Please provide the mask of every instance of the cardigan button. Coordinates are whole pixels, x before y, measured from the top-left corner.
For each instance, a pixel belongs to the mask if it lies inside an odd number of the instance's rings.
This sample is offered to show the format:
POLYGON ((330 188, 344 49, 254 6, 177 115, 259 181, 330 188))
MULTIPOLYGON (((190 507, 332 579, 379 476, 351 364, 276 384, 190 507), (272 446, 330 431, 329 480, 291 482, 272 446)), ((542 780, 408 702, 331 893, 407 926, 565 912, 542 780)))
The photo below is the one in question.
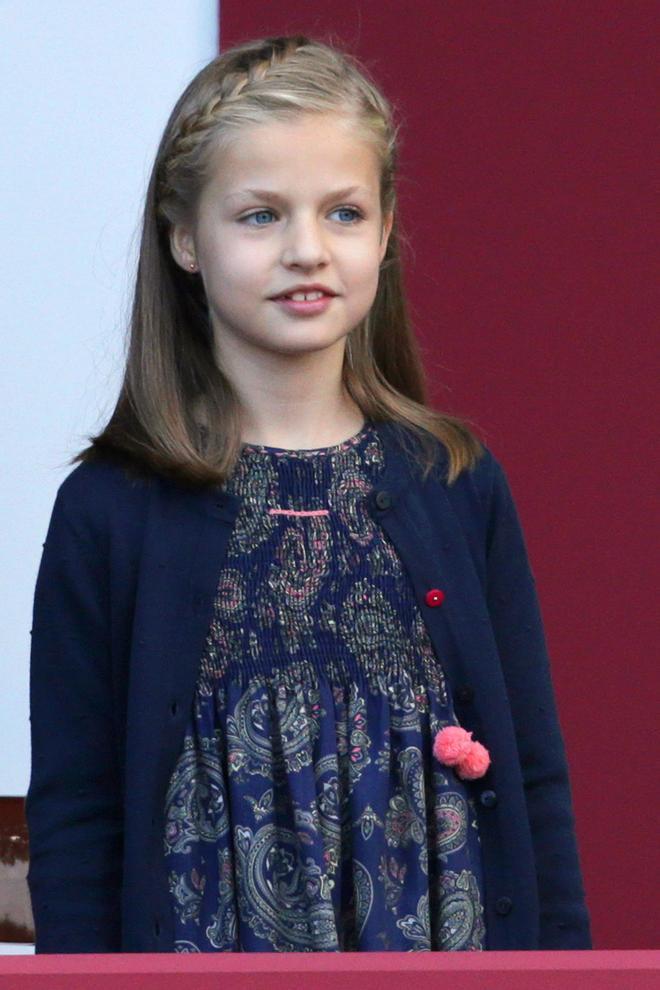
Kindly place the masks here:
POLYGON ((479 796, 480 803, 485 807, 490 808, 496 806, 498 800, 496 792, 492 790, 484 790, 479 796))
POLYGON ((513 906, 513 903, 510 897, 506 896, 501 896, 495 903, 495 910, 500 915, 505 915, 509 914, 513 906))
POLYGON ((465 704, 473 702, 475 692, 471 685, 460 685, 455 692, 455 696, 458 701, 465 704))
POLYGON ((171 704, 171 714, 174 718, 176 716, 178 709, 178 704, 176 700, 174 700, 171 704))
POLYGON ((379 509, 387 509, 391 507, 392 502, 392 498, 389 492, 382 490, 376 493, 375 500, 376 504, 379 509))
POLYGON ((425 596, 425 601, 428 606, 435 607, 441 605, 445 597, 445 593, 440 589, 430 589, 425 596))
POLYGON ((160 935, 160 924, 158 919, 157 917, 154 921, 154 935, 158 938, 160 935))

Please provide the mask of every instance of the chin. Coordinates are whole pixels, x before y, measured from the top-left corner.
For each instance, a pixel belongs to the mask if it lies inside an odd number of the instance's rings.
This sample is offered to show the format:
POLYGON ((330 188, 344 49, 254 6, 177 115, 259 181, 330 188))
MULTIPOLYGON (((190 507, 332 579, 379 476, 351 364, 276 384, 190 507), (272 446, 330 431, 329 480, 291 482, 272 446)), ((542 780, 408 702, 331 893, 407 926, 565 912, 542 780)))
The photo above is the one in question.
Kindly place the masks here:
POLYGON ((325 328, 317 328, 311 325, 307 327, 295 326, 283 333, 280 327, 273 332, 272 336, 265 340, 257 341, 260 345, 270 349, 274 348, 293 353, 324 350, 334 346, 339 347, 342 342, 346 340, 349 331, 344 329, 333 332, 325 328))

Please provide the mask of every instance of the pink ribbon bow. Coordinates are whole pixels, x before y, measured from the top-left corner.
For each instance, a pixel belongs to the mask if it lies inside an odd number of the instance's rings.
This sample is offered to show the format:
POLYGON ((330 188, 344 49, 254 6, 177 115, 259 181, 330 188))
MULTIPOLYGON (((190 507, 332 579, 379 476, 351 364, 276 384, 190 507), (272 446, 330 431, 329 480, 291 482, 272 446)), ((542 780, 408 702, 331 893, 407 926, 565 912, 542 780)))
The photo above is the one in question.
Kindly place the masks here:
POLYGON ((447 765, 456 767, 456 774, 463 779, 477 779, 485 774, 491 762, 488 750, 480 743, 472 739, 472 732, 466 730, 459 726, 447 726, 436 734, 433 745, 433 753, 439 761, 447 765))

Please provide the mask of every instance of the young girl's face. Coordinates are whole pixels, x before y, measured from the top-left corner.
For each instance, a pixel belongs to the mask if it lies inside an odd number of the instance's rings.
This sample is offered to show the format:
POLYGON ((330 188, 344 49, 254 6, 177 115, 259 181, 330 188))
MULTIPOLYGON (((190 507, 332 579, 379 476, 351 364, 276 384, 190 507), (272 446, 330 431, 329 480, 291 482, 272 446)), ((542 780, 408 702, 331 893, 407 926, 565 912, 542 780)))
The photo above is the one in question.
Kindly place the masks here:
POLYGON ((175 227, 170 238, 174 257, 186 271, 194 259, 203 280, 220 364, 234 370, 242 358, 292 356, 315 352, 342 354, 347 333, 366 315, 372 305, 392 223, 392 214, 382 217, 379 200, 379 178, 375 154, 343 120, 332 114, 253 126, 240 132, 231 147, 217 154, 213 174, 201 194, 194 228, 175 227), (300 284, 320 283, 336 293, 323 313, 308 315, 293 314, 272 298, 300 284))

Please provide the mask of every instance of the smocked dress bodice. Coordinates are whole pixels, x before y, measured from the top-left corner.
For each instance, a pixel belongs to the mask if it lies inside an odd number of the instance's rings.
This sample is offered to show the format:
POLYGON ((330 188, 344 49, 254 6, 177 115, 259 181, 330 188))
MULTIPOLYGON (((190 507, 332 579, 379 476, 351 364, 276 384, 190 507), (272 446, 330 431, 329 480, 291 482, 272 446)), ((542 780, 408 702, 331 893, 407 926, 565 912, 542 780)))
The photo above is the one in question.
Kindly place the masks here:
POLYGON ((441 662, 430 641, 410 580, 391 541, 367 511, 366 499, 384 466, 384 452, 376 429, 368 420, 356 435, 336 445, 314 450, 286 450, 247 443, 225 488, 243 498, 223 561, 219 561, 217 591, 182 749, 168 783, 165 807, 164 856, 175 923, 175 951, 382 951, 481 950, 485 945, 483 872, 475 807, 463 781, 431 754, 435 732, 457 722, 441 662))

